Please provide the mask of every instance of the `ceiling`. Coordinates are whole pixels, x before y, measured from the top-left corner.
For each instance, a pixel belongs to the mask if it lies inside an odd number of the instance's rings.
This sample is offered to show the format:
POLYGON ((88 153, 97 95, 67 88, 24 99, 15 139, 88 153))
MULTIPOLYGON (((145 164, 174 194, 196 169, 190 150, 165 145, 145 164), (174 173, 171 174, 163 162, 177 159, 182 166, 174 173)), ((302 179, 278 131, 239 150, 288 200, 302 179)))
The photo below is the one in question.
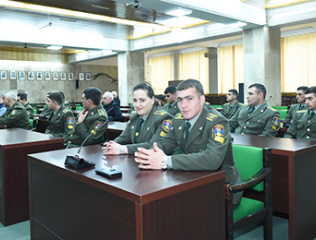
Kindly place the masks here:
POLYGON ((143 51, 149 54, 157 54, 168 51, 178 51, 189 48, 201 48, 217 46, 242 40, 242 29, 264 26, 276 26, 281 28, 282 34, 293 34, 302 31, 316 31, 316 0, 241 0, 207 0, 138 0, 140 6, 136 9, 134 0, 53 0, 38 0, 10 1, 0 0, 0 28, 5 34, 0 34, 0 50, 11 51, 57 53, 61 53, 74 56, 82 54, 80 58, 73 57, 71 62, 88 62, 98 64, 113 64, 117 52, 132 51, 143 51), (167 11, 178 7, 193 10, 189 17, 194 18, 187 22, 183 19, 174 22, 174 17, 166 14, 167 11), (46 9, 28 8, 32 5, 47 6, 62 9, 72 10, 71 13, 53 13, 46 9), (134 37, 136 28, 150 30, 142 37, 134 37), (228 25, 239 21, 248 24, 243 27, 228 28, 228 25), (50 45, 58 45, 63 46, 62 50, 56 51, 45 49, 50 45), (143 23, 151 24, 159 30, 153 30, 148 26, 142 27, 143 23), (94 52, 105 49, 114 51, 110 53, 98 53, 94 52), (98 18, 89 18, 83 13, 96 14, 98 18), (285 15, 292 11, 302 11, 294 16, 285 15), (119 23, 123 19, 137 21, 130 23, 119 23), (14 2, 16 6, 8 5, 4 2, 14 2), (92 54, 84 54, 84 50, 89 50, 92 54), (108 21, 98 16, 108 16, 108 21), (168 30, 161 30, 162 26, 167 26, 168 30), (113 60, 101 60, 109 57, 113 60), (305 9, 313 10, 306 13, 305 9), (16 5, 23 2, 23 5, 16 5), (199 19, 199 23, 194 20, 199 19))

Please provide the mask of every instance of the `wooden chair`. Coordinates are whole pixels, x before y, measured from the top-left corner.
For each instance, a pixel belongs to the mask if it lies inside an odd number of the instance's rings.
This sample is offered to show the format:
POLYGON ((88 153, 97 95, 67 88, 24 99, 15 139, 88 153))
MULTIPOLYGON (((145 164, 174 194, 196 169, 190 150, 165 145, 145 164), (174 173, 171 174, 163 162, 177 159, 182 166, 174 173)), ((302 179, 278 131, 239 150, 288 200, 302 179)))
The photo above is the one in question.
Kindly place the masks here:
POLYGON ((242 181, 234 184, 226 184, 226 216, 227 230, 226 234, 228 240, 233 240, 233 231, 256 222, 259 222, 263 220, 264 230, 264 240, 272 240, 272 198, 271 153, 271 148, 265 148, 265 149, 247 146, 237 145, 233 145, 233 154, 236 165, 241 175, 242 181), (233 193, 239 192, 243 190, 243 196, 240 205, 234 209, 233 202, 233 193), (248 198, 255 195, 255 199, 248 198))

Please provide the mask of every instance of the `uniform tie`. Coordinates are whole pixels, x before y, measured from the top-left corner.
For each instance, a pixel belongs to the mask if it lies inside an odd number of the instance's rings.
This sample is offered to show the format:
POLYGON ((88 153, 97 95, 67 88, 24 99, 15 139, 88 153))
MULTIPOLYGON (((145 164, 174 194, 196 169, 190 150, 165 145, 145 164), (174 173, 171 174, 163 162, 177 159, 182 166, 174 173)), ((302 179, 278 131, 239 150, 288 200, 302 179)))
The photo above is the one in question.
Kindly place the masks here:
POLYGON ((305 105, 301 104, 299 106, 299 110, 302 110, 304 106, 305 105))
POLYGON ((190 122, 186 122, 186 126, 185 137, 186 141, 188 137, 188 136, 190 132, 190 128, 191 126, 190 122))
POLYGON ((139 141, 139 136, 141 131, 142 125, 144 121, 143 117, 142 119, 141 117, 138 122, 138 124, 136 128, 135 137, 135 143, 138 143, 139 141))
POLYGON ((314 117, 315 113, 314 111, 311 111, 309 115, 308 120, 310 120, 314 117))
POLYGON ((248 110, 248 116, 249 116, 254 112, 255 108, 255 107, 251 105, 248 110))

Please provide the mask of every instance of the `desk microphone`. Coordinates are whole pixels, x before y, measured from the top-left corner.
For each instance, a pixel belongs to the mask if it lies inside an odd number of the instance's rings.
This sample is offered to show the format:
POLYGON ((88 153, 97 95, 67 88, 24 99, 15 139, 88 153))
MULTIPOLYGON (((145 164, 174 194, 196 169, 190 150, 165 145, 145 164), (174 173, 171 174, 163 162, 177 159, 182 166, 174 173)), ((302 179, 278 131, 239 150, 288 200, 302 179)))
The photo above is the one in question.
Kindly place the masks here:
MULTIPOLYGON (((76 154, 74 155, 67 155, 65 162, 65 166, 70 167, 76 170, 87 168, 95 166, 95 163, 88 161, 87 161, 80 157, 80 153, 82 148, 84 144, 94 133, 90 133, 84 140, 80 146, 76 154)), ((101 125, 101 127, 96 131, 99 131, 108 121, 108 117, 101 125)))

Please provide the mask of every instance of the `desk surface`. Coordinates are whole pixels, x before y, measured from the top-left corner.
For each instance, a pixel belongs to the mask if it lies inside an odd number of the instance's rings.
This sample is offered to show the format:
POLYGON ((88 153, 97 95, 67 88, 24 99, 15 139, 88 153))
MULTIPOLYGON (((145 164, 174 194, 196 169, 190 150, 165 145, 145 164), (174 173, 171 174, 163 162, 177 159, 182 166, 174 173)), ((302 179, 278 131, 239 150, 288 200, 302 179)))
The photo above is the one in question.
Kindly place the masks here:
POLYGON ((108 123, 108 127, 107 129, 116 131, 120 131, 120 132, 124 131, 127 125, 127 122, 110 121, 109 121, 108 123))

